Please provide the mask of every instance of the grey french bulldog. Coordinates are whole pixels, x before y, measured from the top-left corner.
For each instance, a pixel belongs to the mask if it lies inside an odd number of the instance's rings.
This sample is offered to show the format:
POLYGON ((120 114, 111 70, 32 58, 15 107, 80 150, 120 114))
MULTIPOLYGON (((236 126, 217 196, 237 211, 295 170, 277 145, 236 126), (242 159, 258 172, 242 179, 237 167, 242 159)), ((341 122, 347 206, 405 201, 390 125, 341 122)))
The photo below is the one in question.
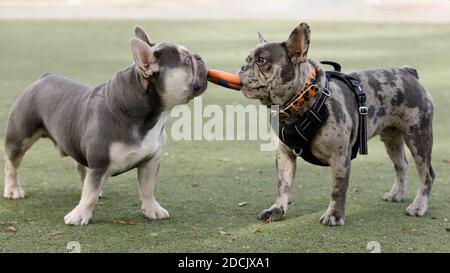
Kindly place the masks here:
POLYGON ((17 170, 26 151, 40 138, 50 138, 63 156, 69 156, 77 162, 77 169, 81 175, 82 193, 80 203, 63 218, 67 225, 86 225, 89 221, 103 185, 109 177, 137 168, 140 198, 142 202, 142 212, 148 219, 163 219, 169 217, 169 213, 154 198, 154 189, 165 138, 164 124, 172 108, 177 105, 186 103, 203 92, 207 86, 207 69, 201 57, 188 51, 185 47, 172 43, 152 43, 142 28, 136 26, 135 37, 130 40, 134 60, 133 64, 117 72, 110 81, 96 87, 89 87, 59 75, 47 73, 28 87, 15 102, 9 115, 6 132, 5 149, 5 176, 4 197, 14 199, 23 198, 25 194, 17 178, 17 170))
MULTIPOLYGON (((411 152, 420 178, 420 185, 414 200, 406 209, 406 215, 423 216, 427 211, 429 197, 435 175, 431 165, 432 143, 432 121, 434 109, 434 103, 431 96, 418 81, 418 73, 414 68, 406 66, 401 68, 386 68, 349 73, 360 82, 366 94, 368 111, 367 129, 368 139, 379 135, 394 166, 396 174, 394 183, 390 191, 384 194, 383 199, 387 201, 396 202, 402 201, 406 193, 408 164, 405 154, 405 143, 411 152)), ((282 107, 289 103, 292 99, 305 84, 311 68, 315 68, 317 72, 316 80, 321 89, 325 85, 325 73, 320 63, 307 58, 310 41, 310 27, 305 23, 301 23, 292 32, 285 42, 269 42, 260 34, 260 44, 251 51, 239 73, 243 86, 242 91, 246 98, 260 100, 262 104, 269 106, 276 105, 282 107)), ((320 223, 326 225, 343 225, 345 217, 345 205, 351 165, 351 149, 356 140, 358 123, 358 111, 355 95, 343 82, 333 80, 329 86, 332 92, 325 105, 330 115, 311 143, 311 151, 314 156, 331 166, 332 187, 331 200, 327 210, 320 219, 320 223)), ((296 154, 280 141, 276 156, 276 163, 278 175, 278 197, 271 207, 262 211, 257 217, 261 220, 268 221, 279 220, 287 213, 296 169, 296 154)), ((317 100, 317 95, 309 100, 301 111, 294 112, 285 122, 290 124, 304 114, 317 100)))

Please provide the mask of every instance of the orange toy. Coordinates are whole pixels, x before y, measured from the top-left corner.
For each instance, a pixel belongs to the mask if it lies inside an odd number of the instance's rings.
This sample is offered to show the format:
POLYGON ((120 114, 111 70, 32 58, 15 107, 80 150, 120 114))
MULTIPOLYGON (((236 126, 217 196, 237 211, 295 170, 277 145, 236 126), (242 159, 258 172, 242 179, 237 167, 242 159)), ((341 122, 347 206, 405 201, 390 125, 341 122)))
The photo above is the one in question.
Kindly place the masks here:
POLYGON ((214 69, 209 69, 207 75, 207 80, 211 82, 219 85, 223 87, 232 89, 237 90, 239 91, 241 88, 240 77, 234 74, 214 69))

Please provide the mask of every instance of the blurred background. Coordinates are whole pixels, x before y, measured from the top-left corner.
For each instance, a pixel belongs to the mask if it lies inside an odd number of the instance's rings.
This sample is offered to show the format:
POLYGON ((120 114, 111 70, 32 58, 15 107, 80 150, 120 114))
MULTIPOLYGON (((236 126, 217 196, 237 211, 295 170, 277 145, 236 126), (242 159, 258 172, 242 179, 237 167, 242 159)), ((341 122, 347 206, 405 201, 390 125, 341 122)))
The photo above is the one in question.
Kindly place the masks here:
MULTIPOLYGON (((168 144, 163 155, 156 191, 159 203, 171 212, 171 218, 163 221, 146 221, 140 213, 135 171, 131 171, 110 179, 105 190, 106 197, 99 201, 91 224, 80 229, 63 225, 63 217, 79 200, 80 190, 79 179, 70 158, 61 159, 50 140, 40 140, 24 157, 19 177, 29 197, 15 203, 0 197, 0 252, 64 252, 68 241, 80 242, 84 252, 367 252, 367 243, 374 240, 380 243, 383 252, 450 252, 450 125, 450 1, 366 0, 315 1, 273 0, 220 0, 216 1, 198 0, 108 0, 0 0, 0 132, 0 166, 3 158, 4 131, 9 110, 23 90, 45 72, 55 72, 94 87, 110 79, 117 70, 129 66, 133 61, 129 42, 135 25, 140 24, 155 42, 174 41, 201 55, 209 67, 234 72, 242 65, 249 52, 258 42, 258 30, 271 41, 284 41, 299 22, 304 21, 310 23, 312 34, 308 57, 317 60, 331 60, 339 62, 345 72, 375 68, 410 65, 418 69, 420 81, 435 99, 433 167, 436 173, 428 214, 421 219, 404 216, 404 210, 413 199, 419 180, 410 156, 409 186, 406 201, 394 204, 384 202, 381 197, 393 185, 394 169, 378 136, 369 142, 369 156, 360 156, 353 161, 346 211, 346 225, 338 228, 321 227, 318 222, 330 199, 330 170, 299 161, 293 201, 288 216, 281 222, 263 224, 256 220, 256 215, 275 201, 277 180, 273 152, 260 152, 260 141, 175 141, 169 136, 174 117, 167 122, 168 144), (140 225, 125 226, 112 223, 113 219, 132 220, 140 225), (7 226, 17 227, 17 233, 3 231, 7 226)), ((245 99, 241 93, 209 84, 208 90, 202 95, 203 105, 217 104, 223 109, 228 105, 259 105, 258 101, 245 99)), ((247 123, 249 130, 256 130, 253 124, 247 123)), ((0 167, 0 182, 3 177, 3 167, 0 167)))
POLYGON ((0 0, 0 19, 126 19, 203 20, 297 20, 301 18, 305 20, 338 21, 400 22, 450 22, 450 0, 342 0, 338 1, 330 0, 249 0, 245 1, 235 0, 129 0, 0 0))

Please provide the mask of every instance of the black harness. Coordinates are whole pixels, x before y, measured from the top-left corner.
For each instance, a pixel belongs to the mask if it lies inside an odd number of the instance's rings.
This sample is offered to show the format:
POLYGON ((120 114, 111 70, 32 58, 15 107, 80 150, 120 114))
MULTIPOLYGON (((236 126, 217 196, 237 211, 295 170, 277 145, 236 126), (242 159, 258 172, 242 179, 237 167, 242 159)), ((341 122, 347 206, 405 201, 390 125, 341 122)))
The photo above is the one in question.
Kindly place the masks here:
POLYGON ((364 92, 359 82, 354 78, 341 72, 341 67, 338 63, 327 61, 322 61, 321 63, 333 66, 334 71, 325 71, 326 77, 325 86, 321 91, 317 100, 311 108, 307 110, 304 115, 292 123, 286 124, 276 116, 271 118, 271 125, 275 132, 278 132, 278 136, 285 145, 292 149, 295 155, 300 156, 306 161, 315 165, 324 166, 330 166, 325 162, 323 162, 312 154, 310 147, 313 140, 317 132, 327 120, 329 113, 325 103, 328 98, 332 93, 329 87, 329 82, 334 79, 344 83, 354 92, 358 107, 359 119, 357 140, 352 148, 352 152, 351 159, 356 158, 359 150, 359 154, 368 154, 367 141, 367 119, 368 109, 365 105, 366 97, 364 92))

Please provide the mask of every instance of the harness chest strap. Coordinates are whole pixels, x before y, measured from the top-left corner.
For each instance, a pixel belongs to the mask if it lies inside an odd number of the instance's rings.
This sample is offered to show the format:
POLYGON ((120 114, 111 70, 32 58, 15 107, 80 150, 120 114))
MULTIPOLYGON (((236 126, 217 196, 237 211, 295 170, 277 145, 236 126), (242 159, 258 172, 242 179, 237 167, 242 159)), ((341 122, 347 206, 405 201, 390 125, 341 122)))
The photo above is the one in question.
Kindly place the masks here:
MULTIPOLYGON (((306 161, 319 166, 328 166, 328 164, 320 160, 313 155, 310 149, 310 144, 314 138, 317 132, 322 126, 328 118, 328 111, 325 106, 325 102, 331 94, 328 84, 328 81, 325 82, 325 86, 321 91, 315 83, 315 79, 313 79, 308 82, 312 84, 305 88, 304 87, 300 93, 293 101, 299 101, 298 98, 301 97, 308 99, 306 101, 313 97, 307 97, 304 95, 307 90, 313 86, 318 89, 314 94, 314 96, 318 96, 316 102, 298 119, 292 123, 288 124, 283 121, 284 115, 282 114, 273 116, 271 123, 274 130, 278 135, 281 141, 290 148, 291 148, 294 154, 301 157, 306 161)), ((288 114, 292 113, 289 106, 295 103, 290 103, 286 108, 290 109, 284 113, 288 114)), ((295 108, 300 110, 302 108, 295 108)))

